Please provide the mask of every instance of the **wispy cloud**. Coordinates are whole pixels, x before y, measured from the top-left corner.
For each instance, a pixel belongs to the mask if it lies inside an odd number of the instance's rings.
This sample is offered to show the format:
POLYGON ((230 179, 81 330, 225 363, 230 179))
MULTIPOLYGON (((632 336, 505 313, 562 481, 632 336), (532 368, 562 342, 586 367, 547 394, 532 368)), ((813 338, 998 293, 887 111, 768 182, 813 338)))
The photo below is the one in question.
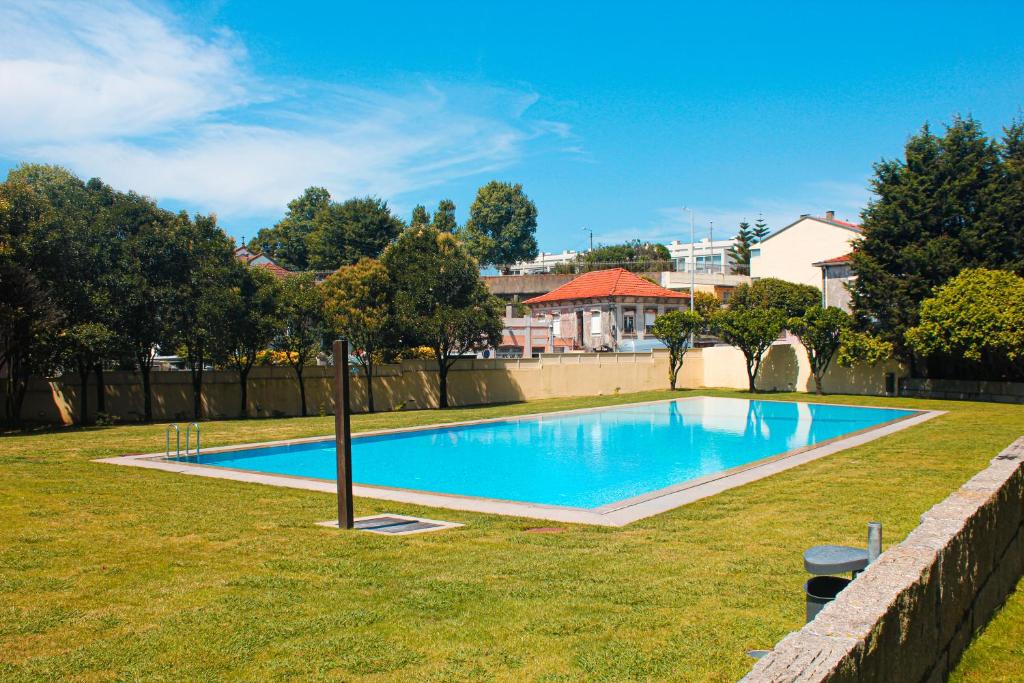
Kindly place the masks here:
MULTIPOLYGON (((711 223, 715 239, 723 239, 735 235, 740 221, 752 223, 762 215, 770 229, 774 231, 794 221, 802 214, 823 215, 826 210, 835 210, 837 218, 858 222, 861 210, 865 207, 870 196, 866 179, 863 183, 835 181, 818 181, 806 184, 787 194, 786 199, 755 197, 745 198, 730 206, 694 206, 695 231, 697 240, 708 237, 711 223)), ((689 241, 690 231, 690 213, 683 207, 665 207, 658 212, 660 218, 646 226, 632 226, 595 235, 595 239, 607 244, 637 238, 652 241, 668 242, 672 240, 689 241)))
POLYGON ((390 197, 467 175, 503 168, 523 156, 532 140, 547 139, 562 142, 571 135, 565 123, 530 119, 528 112, 539 96, 529 91, 415 81, 388 91, 338 84, 267 81, 251 71, 244 44, 227 29, 206 37, 186 32, 171 15, 120 1, 105 3, 36 0, 0 6, 6 39, 0 45, 0 157, 61 162, 84 176, 101 176, 112 185, 186 203, 197 209, 241 216, 279 210, 308 184, 323 184, 338 196, 369 193, 390 197))

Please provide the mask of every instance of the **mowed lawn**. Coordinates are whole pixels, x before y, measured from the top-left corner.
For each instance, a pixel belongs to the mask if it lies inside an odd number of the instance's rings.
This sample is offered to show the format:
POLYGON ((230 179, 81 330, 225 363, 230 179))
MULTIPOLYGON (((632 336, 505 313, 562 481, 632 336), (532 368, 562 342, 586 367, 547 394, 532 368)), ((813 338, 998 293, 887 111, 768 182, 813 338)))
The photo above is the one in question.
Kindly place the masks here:
MULTIPOLYGON (((333 530, 313 525, 336 516, 332 495, 95 463, 92 458, 163 449, 164 425, 69 430, 0 439, 0 679, 10 681, 60 678, 254 680, 276 677, 381 681, 504 680, 508 681, 735 680, 751 667, 746 650, 768 647, 804 622, 802 550, 817 543, 864 544, 867 520, 883 521, 886 545, 899 541, 917 524, 919 515, 951 492, 1024 431, 1024 406, 837 396, 815 399, 802 394, 772 394, 770 400, 810 400, 948 410, 947 416, 620 529, 565 525, 563 534, 528 533, 526 529, 553 523, 356 499, 357 515, 385 512, 419 514, 466 523, 461 529, 399 538, 333 530)), ((353 417, 355 431, 650 400, 690 394, 654 393, 541 401, 512 405, 353 417)), ((216 422, 203 424, 204 446, 331 434, 333 417, 216 422)), ((747 397, 744 393, 705 390, 702 394, 747 397)))

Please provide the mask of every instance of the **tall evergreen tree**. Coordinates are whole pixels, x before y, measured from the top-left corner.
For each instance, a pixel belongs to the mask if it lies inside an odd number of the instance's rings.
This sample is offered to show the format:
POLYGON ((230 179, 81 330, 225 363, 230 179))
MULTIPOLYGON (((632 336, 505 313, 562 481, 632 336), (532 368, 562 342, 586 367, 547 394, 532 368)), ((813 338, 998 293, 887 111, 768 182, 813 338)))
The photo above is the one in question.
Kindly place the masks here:
POLYGON ((442 232, 455 233, 458 229, 458 227, 455 215, 456 205, 451 199, 442 199, 439 203, 433 218, 432 227, 442 232))
POLYGON ((479 189, 470 211, 470 218, 462 232, 462 236, 471 253, 482 266, 498 266, 506 268, 515 262, 537 258, 538 250, 535 234, 537 226, 537 208, 524 192, 521 184, 515 184, 491 181, 479 189))
POLYGON ((262 228, 250 243, 285 266, 297 270, 309 269, 309 259, 307 239, 314 229, 314 220, 319 212, 330 204, 331 196, 326 188, 313 186, 306 188, 303 194, 289 202, 285 217, 271 228, 262 228))
POLYGON ((941 137, 926 125, 905 144, 904 159, 878 161, 871 184, 875 197, 862 214, 863 233, 852 254, 852 267, 858 278, 850 286, 857 324, 893 344, 898 354, 915 362, 915 371, 928 369, 919 365, 905 342, 905 332, 918 323, 919 304, 937 287, 967 267, 1021 268, 1020 216, 1011 216, 1008 209, 1021 200, 1020 189, 1012 190, 1014 159, 1019 153, 1020 131, 1009 130, 1002 146, 987 137, 976 119, 957 117, 941 137), (1016 235, 1006 233, 1016 224, 1016 235))
POLYGON ((426 209, 423 205, 416 205, 413 209, 411 217, 410 226, 425 226, 430 224, 430 216, 426 209))
POLYGON ((727 251, 727 253, 734 263, 742 265, 750 265, 751 251, 752 246, 755 242, 754 232, 748 222, 744 221, 739 224, 739 229, 735 238, 735 242, 727 251))
POLYGON ((314 220, 314 229, 306 238, 310 268, 321 270, 334 270, 344 265, 354 264, 362 257, 377 258, 383 250, 404 228, 404 223, 393 214, 385 201, 375 197, 352 198, 340 203, 332 203, 318 213, 314 220))
POLYGON ((752 232, 753 242, 758 243, 762 242, 769 234, 770 230, 762 215, 760 215, 755 222, 752 232))

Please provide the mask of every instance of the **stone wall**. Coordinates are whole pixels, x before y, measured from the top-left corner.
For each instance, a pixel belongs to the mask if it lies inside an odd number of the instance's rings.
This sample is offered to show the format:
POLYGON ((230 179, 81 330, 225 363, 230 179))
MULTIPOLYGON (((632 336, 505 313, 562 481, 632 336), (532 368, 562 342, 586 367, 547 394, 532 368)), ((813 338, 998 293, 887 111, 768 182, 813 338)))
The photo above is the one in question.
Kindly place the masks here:
POLYGON ((953 400, 987 401, 1009 403, 1024 403, 1024 383, 992 381, 902 378, 899 387, 899 394, 903 396, 953 400))
POLYGON ((992 460, 988 467, 922 516, 920 525, 901 543, 887 550, 810 623, 778 643, 773 652, 761 659, 743 680, 748 683, 807 681, 945 681, 974 634, 985 625, 1024 572, 1024 540, 1021 533, 1024 516, 1024 436, 992 460))

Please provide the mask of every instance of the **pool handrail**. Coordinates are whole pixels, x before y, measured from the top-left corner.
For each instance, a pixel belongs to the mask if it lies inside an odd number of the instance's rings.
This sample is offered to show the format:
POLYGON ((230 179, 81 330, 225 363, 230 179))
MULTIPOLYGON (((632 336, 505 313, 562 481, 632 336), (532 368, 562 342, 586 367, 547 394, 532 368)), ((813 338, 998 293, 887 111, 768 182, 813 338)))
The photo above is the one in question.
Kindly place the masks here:
POLYGON ((190 436, 192 428, 195 427, 196 439, 196 444, 195 455, 198 457, 200 453, 200 441, 201 437, 200 432, 200 425, 196 422, 191 422, 186 428, 186 447, 185 456, 190 457, 190 436))
POLYGON ((176 458, 180 453, 180 430, 177 424, 173 423, 169 423, 165 431, 165 455, 169 457, 170 455, 169 443, 170 432, 172 427, 176 434, 176 458))

